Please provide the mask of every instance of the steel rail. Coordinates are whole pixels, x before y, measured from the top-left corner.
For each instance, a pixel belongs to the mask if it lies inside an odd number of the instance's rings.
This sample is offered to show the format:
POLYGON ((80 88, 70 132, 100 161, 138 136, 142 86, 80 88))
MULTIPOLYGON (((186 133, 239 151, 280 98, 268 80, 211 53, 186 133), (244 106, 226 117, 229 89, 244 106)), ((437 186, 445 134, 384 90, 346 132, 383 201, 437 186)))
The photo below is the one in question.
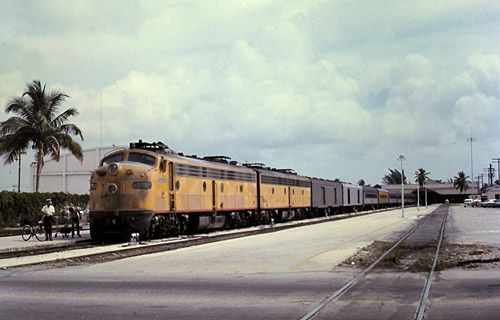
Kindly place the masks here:
POLYGON ((432 266, 427 278, 422 297, 420 302, 416 319, 420 320, 424 319, 425 310, 427 305, 429 301, 429 297, 430 289, 432 284, 434 272, 437 264, 440 249, 444 235, 445 226, 448 214, 448 209, 444 216, 443 221, 441 225, 440 234, 436 250, 434 257, 432 266))
POLYGON ((363 270, 356 276, 339 289, 335 291, 324 299, 299 320, 307 320, 311 319, 328 304, 335 299, 339 298, 344 293, 349 289, 355 285, 368 273, 381 261, 390 253, 419 228, 421 224, 418 223, 409 231, 402 237, 390 248, 384 253, 375 261, 369 266, 363 270))

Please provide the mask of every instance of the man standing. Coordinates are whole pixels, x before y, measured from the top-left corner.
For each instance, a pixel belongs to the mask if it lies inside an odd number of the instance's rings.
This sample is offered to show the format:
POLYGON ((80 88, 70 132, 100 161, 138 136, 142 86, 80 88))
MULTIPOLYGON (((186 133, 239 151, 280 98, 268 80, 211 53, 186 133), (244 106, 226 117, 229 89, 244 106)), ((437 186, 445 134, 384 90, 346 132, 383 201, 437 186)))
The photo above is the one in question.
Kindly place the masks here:
POLYGON ((52 241, 52 224, 54 220, 53 215, 55 214, 55 210, 51 200, 50 198, 46 200, 46 204, 43 206, 41 210, 43 215, 42 220, 45 232, 47 242, 49 240, 52 241))
POLYGON ((81 237, 80 233, 79 222, 79 221, 81 217, 81 213, 77 210, 76 210, 72 207, 70 207, 69 210, 69 216, 71 223, 71 228, 72 238, 74 238, 75 224, 76 226, 76 228, 78 237, 81 237))

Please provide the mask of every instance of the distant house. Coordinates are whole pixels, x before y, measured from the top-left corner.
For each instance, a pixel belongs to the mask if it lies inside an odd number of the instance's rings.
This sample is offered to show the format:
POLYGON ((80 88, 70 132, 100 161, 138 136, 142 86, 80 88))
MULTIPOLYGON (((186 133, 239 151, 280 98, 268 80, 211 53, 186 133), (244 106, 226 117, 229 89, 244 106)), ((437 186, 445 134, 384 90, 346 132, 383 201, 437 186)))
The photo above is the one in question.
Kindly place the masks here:
POLYGON ((483 194, 483 198, 486 197, 486 200, 495 199, 500 199, 500 186, 498 185, 493 185, 495 186, 488 187, 483 194))
MULTIPOLYGON (((112 146, 110 147, 99 147, 83 150, 84 159, 82 163, 70 154, 62 155, 59 162, 52 160, 46 160, 40 176, 39 187, 39 192, 64 192, 76 194, 89 194, 90 173, 97 168, 100 160, 104 155, 112 151, 122 147, 112 146)), ((35 192, 36 176, 36 163, 30 164, 30 181, 31 191, 35 192)))

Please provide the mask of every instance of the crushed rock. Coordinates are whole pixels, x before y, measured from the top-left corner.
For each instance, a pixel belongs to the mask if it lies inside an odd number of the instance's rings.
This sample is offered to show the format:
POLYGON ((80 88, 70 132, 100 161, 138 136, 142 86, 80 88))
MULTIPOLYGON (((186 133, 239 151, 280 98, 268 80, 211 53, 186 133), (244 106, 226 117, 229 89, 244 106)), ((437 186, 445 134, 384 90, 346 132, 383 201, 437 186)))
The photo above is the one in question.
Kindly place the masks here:
MULTIPOLYGON (((441 270, 460 267, 467 269, 491 269, 500 268, 500 248, 477 244, 457 244, 443 243, 440 250, 439 259, 436 270, 441 270)), ((384 259, 375 267, 380 270, 422 272, 430 270, 436 249, 435 245, 422 246, 414 247, 405 245, 404 242, 384 259)), ((339 266, 353 268, 365 268, 371 264, 393 245, 393 242, 381 241, 375 241, 368 246, 362 248, 354 255, 342 262, 339 266)))

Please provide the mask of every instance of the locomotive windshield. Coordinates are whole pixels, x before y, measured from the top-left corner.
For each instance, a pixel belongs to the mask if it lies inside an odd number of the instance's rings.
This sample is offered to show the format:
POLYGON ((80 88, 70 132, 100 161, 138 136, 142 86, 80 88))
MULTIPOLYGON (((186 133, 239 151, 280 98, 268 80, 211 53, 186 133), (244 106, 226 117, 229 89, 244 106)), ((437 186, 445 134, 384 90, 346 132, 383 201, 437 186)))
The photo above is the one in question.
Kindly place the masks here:
POLYGON ((127 159, 125 159, 125 154, 123 153, 114 154, 104 158, 102 161, 102 165, 108 165, 112 163, 116 163, 125 161, 126 160, 131 162, 135 162, 142 163, 144 164, 153 166, 154 165, 156 161, 155 157, 146 154, 134 152, 130 152, 132 153, 129 153, 127 159))
POLYGON ((128 161, 133 162, 137 162, 142 163, 153 166, 155 163, 155 157, 146 154, 138 153, 130 153, 128 157, 128 161))
POLYGON ((122 162, 124 158, 124 154, 123 153, 119 153, 117 154, 111 155, 107 157, 102 160, 102 165, 110 164, 111 163, 122 162))

